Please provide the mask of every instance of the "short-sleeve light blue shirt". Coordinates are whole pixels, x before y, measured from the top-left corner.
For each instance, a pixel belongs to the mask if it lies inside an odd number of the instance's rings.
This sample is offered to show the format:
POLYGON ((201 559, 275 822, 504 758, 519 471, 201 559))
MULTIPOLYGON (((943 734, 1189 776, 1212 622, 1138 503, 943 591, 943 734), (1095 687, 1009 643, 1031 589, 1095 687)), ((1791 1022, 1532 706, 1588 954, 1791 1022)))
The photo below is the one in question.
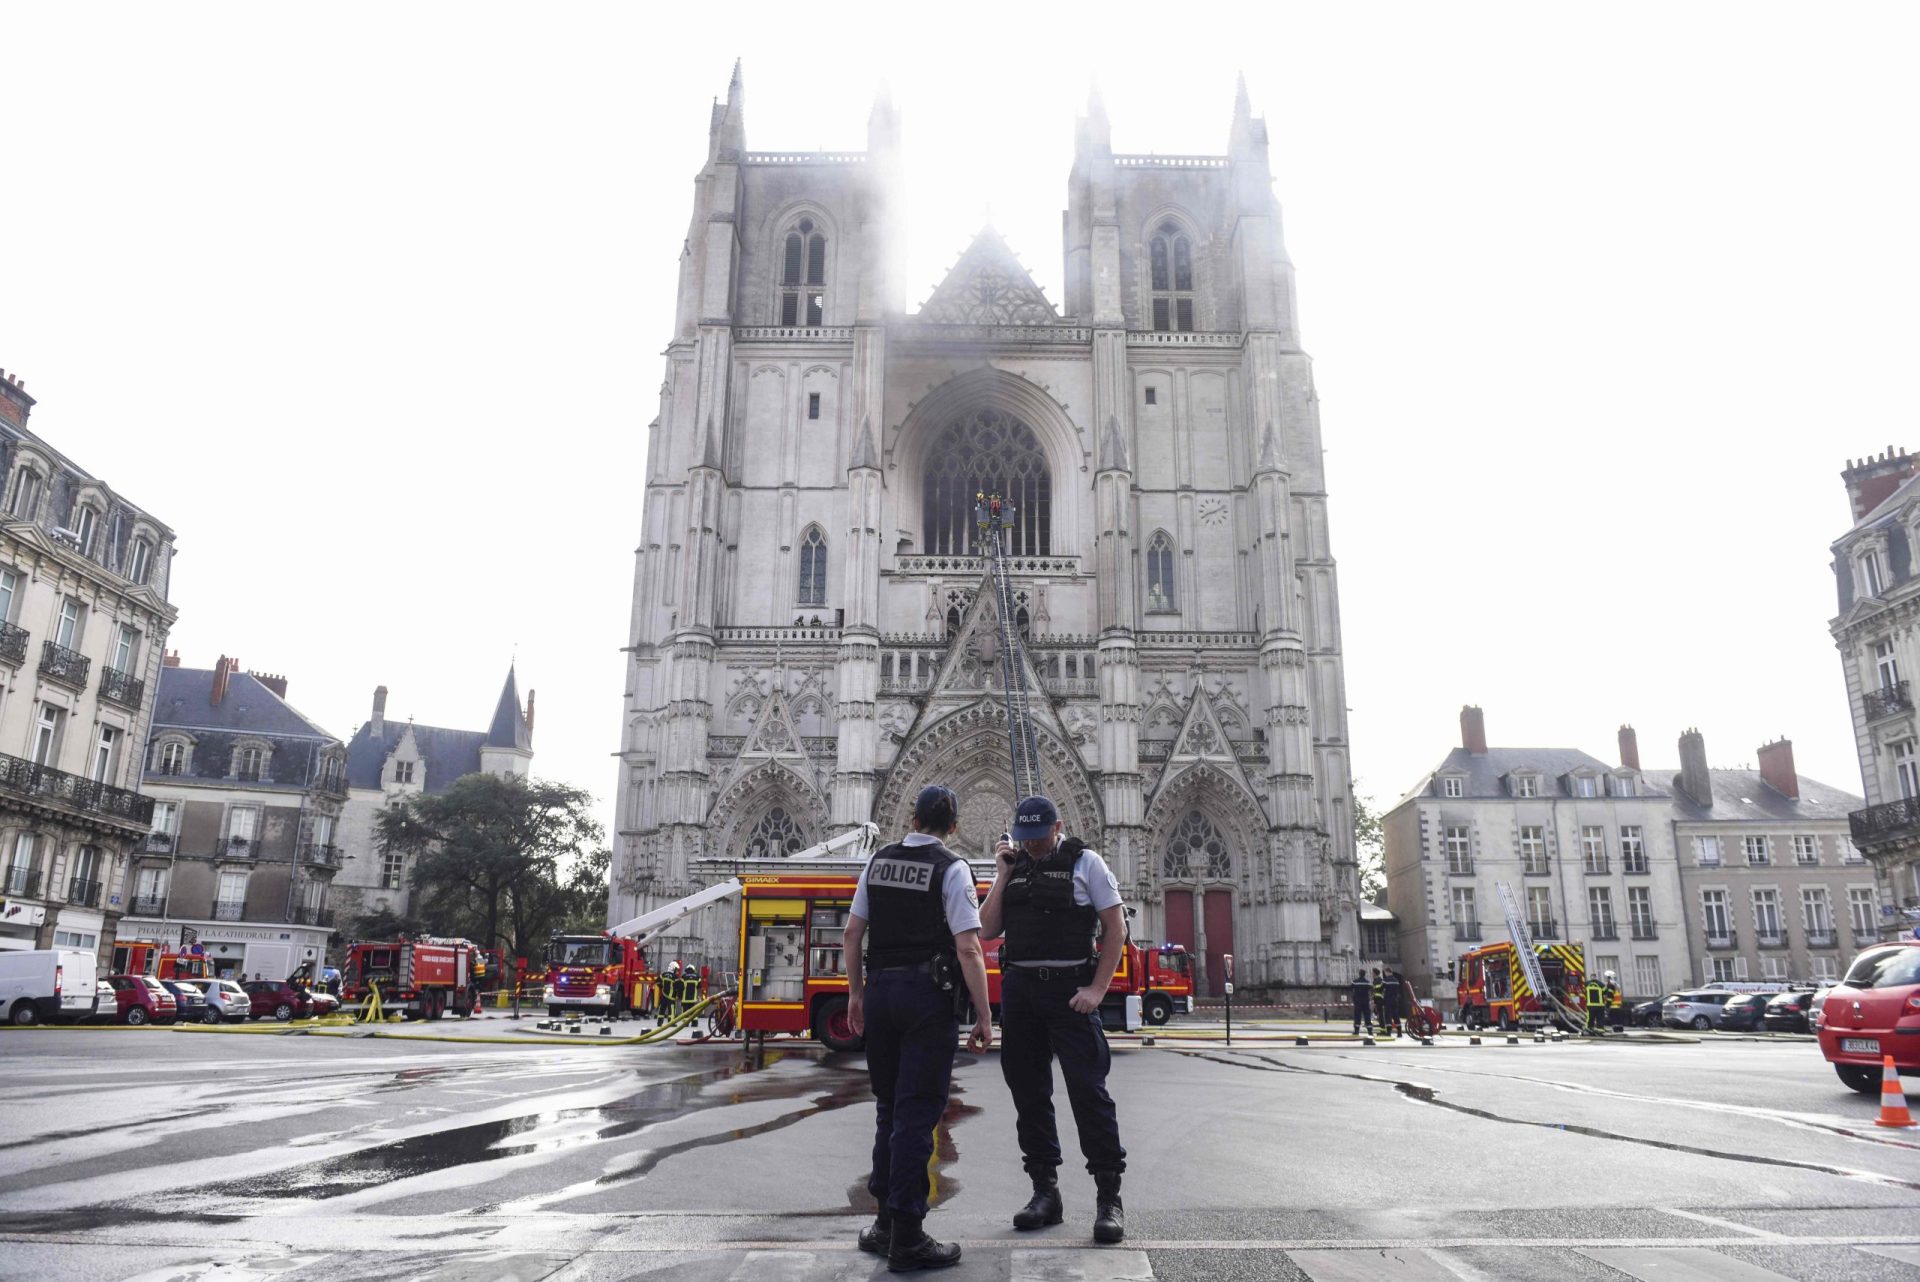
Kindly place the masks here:
MULTIPOLYGON (((981 925, 971 866, 964 858, 958 858, 948 867, 942 889, 945 918, 949 928, 956 935, 971 930, 979 930, 981 925)), ((867 869, 862 868, 850 910, 852 916, 870 921, 870 910, 867 886, 867 869)), ((911 833, 903 840, 902 845, 913 846, 936 844, 939 839, 929 834, 911 833)))

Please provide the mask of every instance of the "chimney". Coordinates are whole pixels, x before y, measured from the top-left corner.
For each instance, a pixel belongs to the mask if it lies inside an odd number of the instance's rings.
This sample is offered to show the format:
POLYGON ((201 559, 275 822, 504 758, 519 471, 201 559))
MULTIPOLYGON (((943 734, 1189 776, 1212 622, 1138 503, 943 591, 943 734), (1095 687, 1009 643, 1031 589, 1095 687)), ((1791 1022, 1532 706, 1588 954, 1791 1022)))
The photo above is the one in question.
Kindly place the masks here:
POLYGON ((534 727, 535 715, 535 691, 530 689, 527 698, 524 717, 530 742, 534 727))
POLYGON ((1618 739, 1619 759, 1622 766, 1636 771, 1642 769, 1638 751, 1636 732, 1632 726, 1624 724, 1618 729, 1618 739))
POLYGON ((25 427, 35 400, 25 392, 24 385, 18 377, 0 370, 0 420, 16 427, 25 427))
POLYGON ((1462 745, 1471 755, 1487 755, 1487 744, 1483 712, 1479 706, 1468 705, 1463 707, 1460 714, 1462 745))
POLYGON ((1901 484, 1916 473, 1916 460, 1903 449, 1897 451, 1890 445, 1883 455, 1850 461, 1841 475, 1846 485, 1854 520, 1858 521, 1876 508, 1901 484))
POLYGON ((221 704, 227 693, 231 674, 237 666, 235 661, 222 654, 217 661, 210 697, 210 704, 217 707, 221 704))
POLYGON ((1711 808, 1712 804, 1711 778, 1707 761, 1703 735, 1695 728, 1682 733, 1678 742, 1681 771, 1675 782, 1698 805, 1711 808))
POLYGON ((170 650, 165 652, 163 659, 163 665, 166 667, 177 668, 181 666, 181 658, 180 653, 176 650, 170 650))
POLYGON ((1763 781, 1775 791, 1788 798, 1797 800, 1800 794, 1791 741, 1784 738, 1758 748, 1759 770, 1763 781))
POLYGON ((385 712, 388 692, 387 687, 380 685, 375 688, 371 721, 371 732, 376 736, 382 735, 384 731, 385 712))
POLYGON ((287 697, 288 681, 284 675, 266 674, 254 672, 248 674, 283 700, 287 697))

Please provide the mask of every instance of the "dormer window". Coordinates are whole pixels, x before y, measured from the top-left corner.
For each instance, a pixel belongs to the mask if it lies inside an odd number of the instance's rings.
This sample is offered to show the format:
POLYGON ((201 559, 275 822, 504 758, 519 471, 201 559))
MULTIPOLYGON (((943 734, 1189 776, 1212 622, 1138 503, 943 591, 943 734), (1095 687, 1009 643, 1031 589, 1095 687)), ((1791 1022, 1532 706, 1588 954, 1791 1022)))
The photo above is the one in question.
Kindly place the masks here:
POLYGON ((1570 777, 1569 781, 1571 794, 1576 797, 1591 798, 1599 795, 1598 779, 1589 774, 1581 774, 1570 777))
POLYGON ((1515 774, 1510 776, 1509 780, 1510 794, 1517 798, 1532 798, 1538 795, 1538 777, 1530 774, 1515 774))
POLYGON ((234 778, 242 781, 257 782, 263 778, 270 755, 270 750, 258 744, 247 744, 236 748, 233 763, 234 778))
POLYGON ((32 466, 22 466, 16 473, 8 510, 11 515, 20 520, 33 520, 37 512, 43 478, 32 466))
POLYGON ((135 537, 130 544, 126 574, 129 579, 136 584, 144 585, 148 579, 152 562, 153 545, 144 537, 135 537))
POLYGON ((1194 328, 1194 296, 1192 250, 1191 241, 1176 223, 1168 220, 1158 228, 1150 242, 1150 277, 1153 330, 1163 332, 1191 332, 1194 328))
POLYGON ((824 324, 824 309, 826 254, 826 237, 818 231, 812 219, 803 217, 784 240, 780 298, 780 324, 818 327, 824 324))
POLYGON ((1441 796, 1448 798, 1459 798, 1464 796, 1464 778, 1457 776, 1443 776, 1440 782, 1441 796))
POLYGON ((1863 595, 1870 598, 1880 596, 1883 590, 1883 581, 1879 558, 1877 551, 1868 551, 1861 556, 1858 562, 1860 577, 1860 589, 1863 595))
POLYGON ((98 515, 92 507, 83 504, 76 507, 74 516, 73 529, 76 547, 83 556, 92 557, 95 539, 98 533, 98 515))
POLYGON ((1629 797, 1636 795, 1636 786, 1634 777, 1630 774, 1620 774, 1612 776, 1612 792, 1614 796, 1629 797))

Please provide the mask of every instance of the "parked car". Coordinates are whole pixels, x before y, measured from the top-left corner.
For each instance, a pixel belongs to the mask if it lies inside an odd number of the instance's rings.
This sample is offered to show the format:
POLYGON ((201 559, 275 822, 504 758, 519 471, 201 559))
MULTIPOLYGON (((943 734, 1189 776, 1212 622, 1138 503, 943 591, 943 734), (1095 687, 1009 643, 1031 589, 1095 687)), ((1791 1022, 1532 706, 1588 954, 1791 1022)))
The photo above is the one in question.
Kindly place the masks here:
POLYGON ((135 1025, 151 1023, 170 1024, 177 1018, 178 1010, 175 998, 155 977, 144 975, 114 975, 107 980, 115 990, 119 1022, 135 1025))
POLYGON ((163 979, 159 983, 175 997, 178 1022, 206 1022, 209 1007, 205 994, 196 986, 188 981, 163 979))
POLYGON ((1714 1026, 1723 1031, 1758 1031, 1762 1025, 1762 1020, 1768 1001, 1767 994, 1750 993, 1735 995, 1725 1002, 1714 1022, 1714 1026))
POLYGON ((332 994, 321 989, 302 989, 309 1000, 313 1017, 317 1018, 337 1012, 341 1005, 340 999, 332 994))
POLYGON ((272 1018, 283 1021, 309 1017, 312 1013, 312 1002, 303 990, 289 982, 256 980, 241 985, 251 998, 251 1014, 258 1018, 272 1018))
POLYGON ((93 1023, 114 1023, 118 1017, 118 1002, 115 990, 107 978, 102 977, 96 981, 96 1000, 91 1014, 86 1017, 84 1022, 93 1023))
POLYGON ((1703 1031, 1713 1027, 1722 1007, 1737 994, 1727 990, 1699 989, 1675 994, 1667 998, 1662 1006, 1661 1016, 1663 1024, 1670 1027, 1689 1027, 1703 1031))
POLYGON ((228 979, 207 979, 193 982, 200 988, 207 1001, 209 1011, 208 1022, 244 1022, 252 1015, 252 998, 239 983, 228 979))
POLYGON ((1657 1027, 1661 1025, 1662 1005, 1668 998, 1663 997, 1636 1004, 1628 1009, 1628 1024, 1637 1027, 1657 1027))
POLYGON ((1808 1033, 1811 1029, 1811 1007, 1819 997, 1813 989, 1776 994, 1768 1000, 1763 1016, 1763 1026, 1770 1031, 1808 1033))
POLYGON ((76 949, 55 948, 0 952, 0 1016, 17 1025, 29 1025, 41 1022, 79 1022, 93 1012, 97 975, 95 954, 76 949))
POLYGON ((1821 1001, 1816 1026, 1822 1053, 1848 1088, 1873 1096, 1881 1090, 1882 1055, 1892 1055, 1897 1069, 1909 1073, 1920 1072, 1920 939, 1870 946, 1856 957, 1839 984, 1829 989, 1821 1001))

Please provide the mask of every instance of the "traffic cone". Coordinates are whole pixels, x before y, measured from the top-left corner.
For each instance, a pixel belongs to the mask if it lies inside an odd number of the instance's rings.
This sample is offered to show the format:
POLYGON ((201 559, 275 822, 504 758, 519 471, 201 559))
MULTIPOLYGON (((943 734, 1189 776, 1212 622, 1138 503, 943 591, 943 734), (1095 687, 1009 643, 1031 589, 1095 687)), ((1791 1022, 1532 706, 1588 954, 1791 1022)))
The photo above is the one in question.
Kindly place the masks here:
POLYGON ((1915 1128, 1917 1124, 1910 1113, 1906 1101, 1901 1080, 1891 1055, 1885 1055, 1883 1059, 1883 1074, 1880 1115, 1876 1120, 1876 1126, 1891 1128, 1915 1128))

